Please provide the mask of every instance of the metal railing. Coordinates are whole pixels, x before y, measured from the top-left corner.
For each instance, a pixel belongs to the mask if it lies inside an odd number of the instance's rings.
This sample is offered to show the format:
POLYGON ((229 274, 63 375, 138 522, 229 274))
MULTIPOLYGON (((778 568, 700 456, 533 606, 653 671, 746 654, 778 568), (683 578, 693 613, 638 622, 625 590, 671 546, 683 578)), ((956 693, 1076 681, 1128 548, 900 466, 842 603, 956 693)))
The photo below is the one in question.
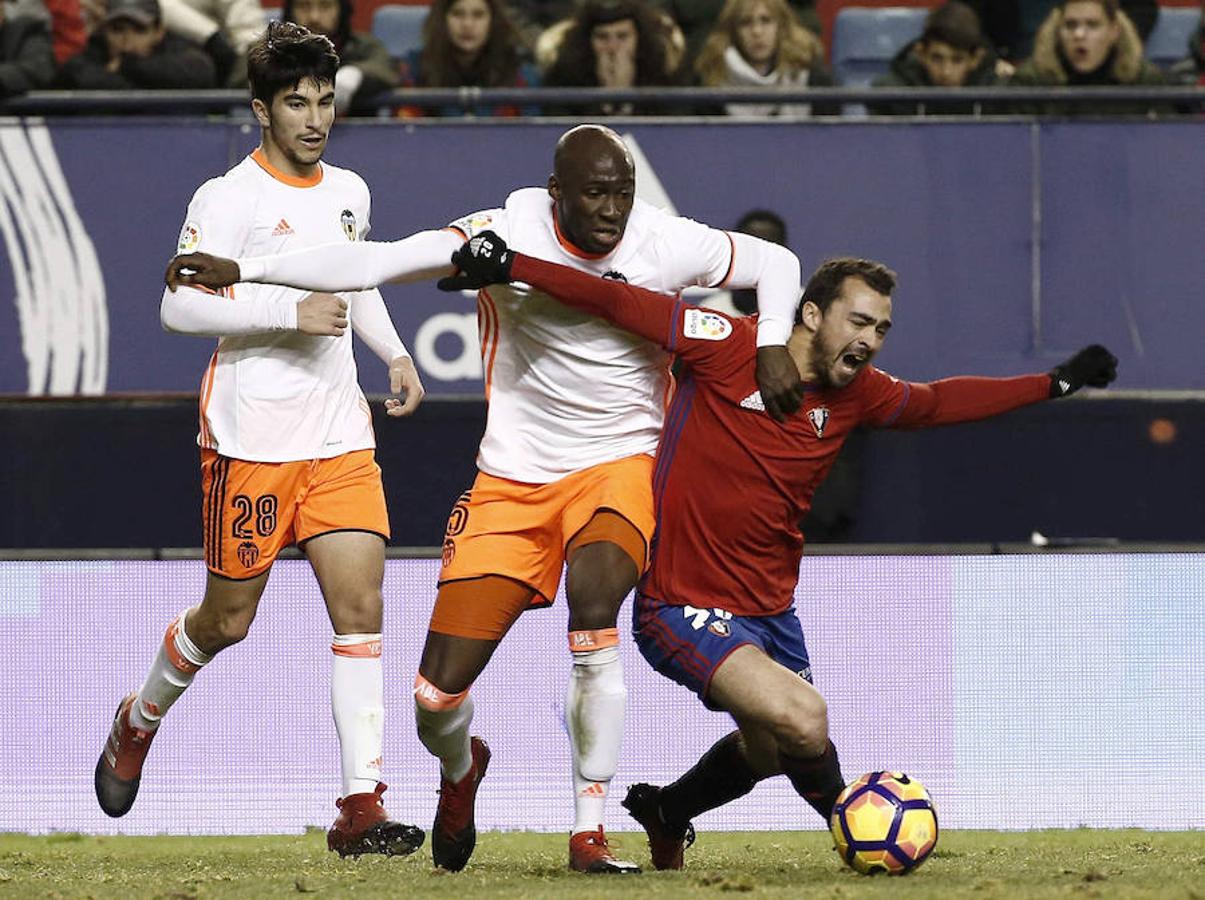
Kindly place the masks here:
MULTIPOLYGON (((1072 104, 1148 104, 1174 107, 1187 111, 1205 111, 1205 86, 1158 86, 1058 88, 982 87, 948 88, 865 88, 841 87, 780 90, 760 88, 653 87, 612 90, 593 88, 401 88, 379 95, 369 104, 385 114, 400 106, 428 109, 456 108, 470 112, 502 107, 539 108, 549 107, 586 108, 601 104, 634 105, 644 109, 697 110, 712 112, 726 104, 811 104, 823 106, 851 106, 901 103, 916 104, 925 113, 940 115, 943 107, 975 105, 980 115, 1005 113, 1019 104, 1049 103, 1072 104)), ((248 108, 248 94, 241 90, 151 91, 35 91, 0 103, 0 115, 39 115, 115 113, 195 114, 241 112, 248 108)))

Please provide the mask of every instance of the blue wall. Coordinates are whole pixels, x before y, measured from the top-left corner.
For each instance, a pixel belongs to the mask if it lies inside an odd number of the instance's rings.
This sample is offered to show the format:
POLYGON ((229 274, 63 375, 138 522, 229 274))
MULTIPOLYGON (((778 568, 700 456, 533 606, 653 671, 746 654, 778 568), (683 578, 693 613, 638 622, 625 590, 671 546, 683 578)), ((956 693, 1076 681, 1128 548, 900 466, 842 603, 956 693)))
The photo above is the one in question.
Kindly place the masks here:
MULTIPOLYGON (((1122 359, 1119 388, 1205 389, 1205 369, 1196 358, 1204 327, 1205 121, 1161 123, 967 123, 641 124, 620 130, 632 136, 680 213, 726 227, 752 206, 776 208, 788 222, 792 245, 808 271, 826 256, 849 253, 880 258, 900 272, 895 328, 880 363, 903 378, 930 379, 957 372, 1004 374, 1044 369, 1085 342, 1106 341, 1122 359)), ((108 313, 107 374, 97 391, 195 391, 212 342, 163 334, 156 316, 162 270, 173 251, 189 196, 204 179, 221 173, 255 145, 258 134, 232 122, 53 121, 47 128, 69 195, 100 260, 108 313)), ((545 182, 559 125, 361 123, 338 125, 327 157, 359 171, 374 191, 374 236, 383 240, 443 224, 464 212, 499 204, 511 188, 545 182)), ((399 330, 413 347, 419 326, 439 312, 472 313, 472 302, 421 286, 386 289, 399 330)), ((22 346, 39 325, 18 321, 15 304, 0 298, 0 393, 27 393, 31 382, 22 346)), ((18 186, 7 205, 13 222, 57 213, 13 198, 29 174, 12 148, 41 129, 33 120, 0 125, 0 170, 18 186)), ((421 355, 431 394, 479 394, 479 379, 440 379, 421 355)), ((0 250, 0 294, 14 294, 14 240, 9 234, 0 250)), ((369 391, 385 387, 382 367, 365 354, 361 380, 369 391)), ((434 352, 446 361, 461 354, 460 340, 449 333, 434 341, 434 352)))

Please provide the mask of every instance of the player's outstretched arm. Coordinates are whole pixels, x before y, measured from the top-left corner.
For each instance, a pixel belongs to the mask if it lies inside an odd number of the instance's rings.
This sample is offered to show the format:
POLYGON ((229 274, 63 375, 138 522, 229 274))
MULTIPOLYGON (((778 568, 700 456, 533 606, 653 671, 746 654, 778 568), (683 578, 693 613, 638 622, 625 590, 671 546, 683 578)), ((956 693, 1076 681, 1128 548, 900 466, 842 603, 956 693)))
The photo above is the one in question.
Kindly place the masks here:
POLYGON ((1105 387, 1116 378, 1117 359, 1101 345, 1091 345, 1048 373, 1005 378, 956 377, 925 384, 902 384, 904 395, 898 415, 881 423, 894 427, 916 428, 981 420, 1048 399, 1064 397, 1084 386, 1105 387))
POLYGON ((305 290, 335 292, 365 290, 390 282, 417 281, 449 274, 452 270, 447 261, 449 255, 460 243, 460 237, 449 230, 419 232, 396 242, 336 242, 278 255, 242 258, 235 260, 201 254, 187 254, 173 258, 164 277, 170 291, 183 285, 220 289, 240 281, 276 284, 305 290))

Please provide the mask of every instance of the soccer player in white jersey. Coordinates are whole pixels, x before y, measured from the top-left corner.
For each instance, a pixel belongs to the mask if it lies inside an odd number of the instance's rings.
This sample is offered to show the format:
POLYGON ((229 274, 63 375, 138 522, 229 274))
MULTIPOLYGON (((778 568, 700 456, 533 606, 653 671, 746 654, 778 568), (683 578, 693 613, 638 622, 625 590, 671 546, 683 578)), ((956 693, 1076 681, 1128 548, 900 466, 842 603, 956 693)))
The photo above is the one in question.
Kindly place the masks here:
MULTIPOLYGON (((521 611, 551 604, 567 562, 568 640, 573 662, 565 707, 572 747, 575 819, 570 838, 569 866, 591 873, 637 873, 639 868, 612 855, 603 828, 606 793, 617 766, 626 701, 616 625, 619 608, 646 566, 653 532, 652 464, 671 388, 666 351, 520 285, 500 285, 480 291, 478 308, 489 415, 478 458, 479 476, 454 507, 447 527, 439 589, 414 691, 420 740, 441 762, 442 783, 431 843, 436 864, 451 871, 464 868, 475 846, 474 805, 477 788, 491 757, 485 742, 469 733, 474 707, 468 691, 521 611)), ((168 269, 167 283, 220 288, 242 280, 322 290, 346 290, 435 276, 455 286, 449 255, 480 230, 491 229, 528 254, 672 295, 689 285, 756 287, 762 312, 757 375, 772 410, 783 417, 797 407, 802 388, 785 347, 799 293, 800 265, 791 251, 749 236, 719 231, 636 201, 632 157, 616 133, 600 126, 578 126, 559 139, 547 189, 518 189, 502 207, 465 216, 446 230, 423 232, 391 244, 333 245, 298 254, 230 260, 199 253, 177 257, 168 269)))
MULTIPOLYGON (((342 755, 340 812, 328 835, 328 846, 341 854, 407 854, 420 847, 423 830, 389 820, 382 802, 383 679, 381 666, 384 547, 389 528, 369 409, 358 384, 348 323, 388 365, 394 397, 386 402, 391 415, 409 415, 424 395, 417 372, 375 289, 338 296, 271 286, 245 285, 218 293, 191 288, 164 292, 160 316, 167 331, 220 338, 200 387, 200 436, 205 560, 209 571, 204 599, 173 621, 140 690, 122 699, 94 776, 101 809, 113 817, 124 815, 134 804, 147 751, 167 711, 215 653, 245 638, 279 549, 298 543, 314 568, 333 627, 332 707, 342 755)), ((359 175, 320 162, 333 121, 337 56, 328 40, 295 25, 274 23, 248 54, 253 110, 262 128, 261 146, 226 174, 203 184, 193 197, 179 243, 181 251, 202 248, 238 256, 363 239, 368 229, 370 193, 359 175)))

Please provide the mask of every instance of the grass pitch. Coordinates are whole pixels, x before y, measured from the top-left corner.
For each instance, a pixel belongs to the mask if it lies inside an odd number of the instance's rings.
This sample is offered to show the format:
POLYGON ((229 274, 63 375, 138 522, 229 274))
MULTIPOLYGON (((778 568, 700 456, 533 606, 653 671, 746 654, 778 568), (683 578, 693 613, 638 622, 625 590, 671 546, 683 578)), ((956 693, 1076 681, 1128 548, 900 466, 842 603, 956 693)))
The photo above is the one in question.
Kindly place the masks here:
MULTIPOLYGON (((901 878, 859 876, 839 863, 826 832, 702 833, 687 855, 687 870, 620 877, 583 876, 566 871, 566 836, 528 833, 485 833, 467 870, 455 876, 432 869, 428 846, 408 858, 342 860, 325 849, 325 833, 316 829, 299 836, 243 837, 93 837, 67 833, 41 837, 0 833, 0 897, 75 897, 166 898, 170 900, 278 897, 312 894, 319 897, 544 898, 720 897, 733 894, 772 897, 841 898, 879 897, 930 898, 1159 898, 1163 900, 1205 900, 1205 832, 1077 831, 1012 832, 945 831, 933 856, 917 872, 901 878)), ((642 834, 615 835, 621 854, 646 866, 649 862, 642 834)))

